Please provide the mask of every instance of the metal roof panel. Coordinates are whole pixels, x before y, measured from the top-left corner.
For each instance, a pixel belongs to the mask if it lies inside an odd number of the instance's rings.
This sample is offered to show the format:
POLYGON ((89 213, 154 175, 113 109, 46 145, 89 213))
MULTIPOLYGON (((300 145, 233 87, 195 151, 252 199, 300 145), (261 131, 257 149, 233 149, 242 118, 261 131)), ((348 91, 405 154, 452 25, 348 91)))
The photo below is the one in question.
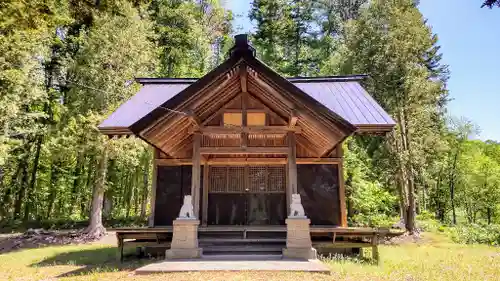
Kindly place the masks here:
POLYGON ((117 109, 105 120, 99 125, 99 128, 129 127, 146 115, 189 86, 190 84, 177 84, 145 84, 137 93, 124 103, 117 109))
POLYGON ((338 114, 351 123, 355 125, 395 125, 394 121, 386 112, 366 91, 357 81, 348 81, 344 82, 327 82, 303 83, 299 82, 293 83, 304 92, 308 94, 327 107, 338 114))
MULTIPOLYGON (((302 82, 302 80, 293 81, 292 79, 293 84, 332 111, 339 115, 350 123, 357 126, 370 125, 395 125, 394 121, 386 112, 366 91, 357 81, 349 80, 327 80, 302 82)), ((156 81, 156 83, 145 83, 139 92, 122 105, 98 126, 102 129, 111 128, 128 128, 143 117, 188 87, 191 83, 187 82, 183 83, 167 83, 164 81, 156 81)))

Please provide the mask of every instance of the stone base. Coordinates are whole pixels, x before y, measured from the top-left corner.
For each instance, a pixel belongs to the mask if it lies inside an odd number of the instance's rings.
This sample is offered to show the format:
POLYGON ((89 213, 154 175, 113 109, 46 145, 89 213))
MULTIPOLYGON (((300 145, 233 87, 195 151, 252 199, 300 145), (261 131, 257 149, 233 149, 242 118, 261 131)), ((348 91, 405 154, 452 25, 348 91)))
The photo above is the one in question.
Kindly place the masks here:
POLYGON ((186 249, 182 249, 176 248, 178 249, 172 249, 166 250, 165 256, 166 255, 166 260, 179 259, 187 259, 200 258, 202 255, 202 248, 186 249))
POLYGON ((316 249, 312 248, 284 248, 282 252, 284 258, 300 259, 304 259, 308 260, 313 259, 317 259, 317 253, 316 249))
POLYGON ((193 219, 177 219, 173 221, 173 235, 171 245, 171 249, 166 251, 166 259, 187 259, 200 258, 202 254, 202 249, 198 245, 198 236, 197 229, 198 231, 199 220, 193 219))

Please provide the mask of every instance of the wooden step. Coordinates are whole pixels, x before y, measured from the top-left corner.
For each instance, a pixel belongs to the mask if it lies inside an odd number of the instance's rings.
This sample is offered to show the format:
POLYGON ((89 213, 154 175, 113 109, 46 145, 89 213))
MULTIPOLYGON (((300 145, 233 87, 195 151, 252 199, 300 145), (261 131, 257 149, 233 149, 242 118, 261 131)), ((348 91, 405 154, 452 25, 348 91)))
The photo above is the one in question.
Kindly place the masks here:
POLYGON ((236 261, 241 260, 245 261, 250 260, 260 260, 273 261, 282 260, 283 258, 284 257, 280 254, 272 253, 253 253, 247 254, 249 253, 234 254, 214 253, 211 253, 207 254, 203 254, 203 259, 206 260, 219 260, 236 261))
POLYGON ((233 246, 206 246, 202 247, 204 253, 219 252, 233 253, 240 252, 281 252, 284 247, 285 246, 279 245, 259 245, 237 246, 231 245, 233 246))
POLYGON ((199 242, 201 243, 205 242, 210 243, 286 243, 286 239, 282 238, 257 238, 253 239, 249 238, 250 239, 236 238, 199 238, 199 242))

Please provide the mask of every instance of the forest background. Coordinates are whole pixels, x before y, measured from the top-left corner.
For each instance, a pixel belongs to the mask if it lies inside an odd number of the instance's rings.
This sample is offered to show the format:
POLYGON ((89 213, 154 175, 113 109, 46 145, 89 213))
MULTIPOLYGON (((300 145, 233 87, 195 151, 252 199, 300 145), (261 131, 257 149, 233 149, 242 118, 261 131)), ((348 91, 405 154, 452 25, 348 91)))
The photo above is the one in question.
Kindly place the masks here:
MULTIPOLYGON (((0 226, 5 230, 22 227, 39 227, 54 228, 86 226, 91 218, 90 232, 101 226, 101 211, 104 225, 141 225, 147 220, 151 180, 152 152, 149 146, 136 138, 107 139, 98 132, 96 125, 140 88, 133 77, 200 77, 224 60, 232 42, 234 15, 218 0, 37 0, 29 1, 10 0, 0 3, 0 226)), ((449 231, 460 241, 500 244, 500 146, 499 142, 476 140, 479 127, 462 116, 450 116, 447 110, 449 69, 442 61, 438 37, 427 24, 414 0, 356 0, 350 1, 254 0, 248 17, 256 24, 251 39, 260 59, 284 76, 311 76, 369 74, 363 85, 398 123, 394 131, 385 136, 354 136, 345 143, 346 154, 345 173, 349 225, 389 226, 399 221, 410 232, 431 227, 449 231)), ((487 1, 492 8, 498 1, 487 1)))

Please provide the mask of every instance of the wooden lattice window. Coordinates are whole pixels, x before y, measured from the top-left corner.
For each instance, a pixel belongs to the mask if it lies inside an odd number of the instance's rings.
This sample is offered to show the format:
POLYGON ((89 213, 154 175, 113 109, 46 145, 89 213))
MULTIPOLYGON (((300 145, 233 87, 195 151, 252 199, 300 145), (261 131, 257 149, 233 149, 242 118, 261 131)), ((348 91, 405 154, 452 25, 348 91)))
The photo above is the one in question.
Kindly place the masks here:
POLYGON ((227 175, 228 181, 227 188, 227 192, 232 193, 240 193, 244 192, 245 185, 244 182, 245 177, 244 176, 244 168, 246 167, 240 166, 236 166, 232 167, 227 167, 227 175))
POLYGON ((210 181, 210 192, 226 192, 227 182, 227 167, 211 166, 210 169, 209 173, 210 181))
POLYGON ((269 166, 268 169, 268 190, 271 192, 284 192, 286 187, 285 168, 284 166, 269 166))

